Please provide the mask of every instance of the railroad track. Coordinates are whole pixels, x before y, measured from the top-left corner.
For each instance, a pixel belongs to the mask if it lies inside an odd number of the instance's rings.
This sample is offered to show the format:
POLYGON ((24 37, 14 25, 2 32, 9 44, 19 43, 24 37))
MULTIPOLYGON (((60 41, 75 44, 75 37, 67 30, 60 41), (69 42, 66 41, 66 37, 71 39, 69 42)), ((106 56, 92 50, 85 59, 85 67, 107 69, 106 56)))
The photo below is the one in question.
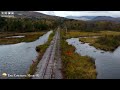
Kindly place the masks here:
POLYGON ((58 27, 58 30, 56 32, 54 37, 53 38, 53 39, 50 44, 43 56, 42 59, 41 59, 39 64, 38 65, 37 70, 35 74, 38 74, 39 76, 40 77, 35 77, 32 79, 60 79, 64 78, 62 76, 61 70, 62 66, 61 63, 60 48, 60 32, 58 27))

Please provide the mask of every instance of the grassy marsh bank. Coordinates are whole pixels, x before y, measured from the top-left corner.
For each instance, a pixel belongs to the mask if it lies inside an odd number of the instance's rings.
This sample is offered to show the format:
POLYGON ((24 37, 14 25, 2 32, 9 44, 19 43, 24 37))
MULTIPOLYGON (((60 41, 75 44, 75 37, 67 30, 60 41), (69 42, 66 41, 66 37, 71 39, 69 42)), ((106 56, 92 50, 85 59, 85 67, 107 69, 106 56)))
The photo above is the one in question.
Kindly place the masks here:
POLYGON ((89 44, 95 47, 95 48, 107 51, 114 51, 120 44, 120 32, 112 31, 106 31, 92 32, 85 32, 73 31, 75 32, 71 31, 73 32, 69 32, 66 34, 66 38, 74 38, 83 37, 87 37, 85 38, 80 38, 80 42, 81 41, 85 43, 91 43, 89 44), (97 38, 93 38, 92 36, 99 36, 97 38))
POLYGON ((38 56, 35 60, 33 64, 32 63, 29 69, 28 74, 32 75, 36 72, 37 66, 41 59, 46 50, 50 44, 51 40, 53 39, 54 33, 55 32, 51 33, 49 37, 47 42, 45 44, 37 46, 36 49, 37 53, 38 51, 38 56))
POLYGON ((66 33, 66 38, 72 38, 85 37, 98 36, 112 35, 120 35, 120 32, 112 31, 106 31, 92 32, 85 32, 75 31, 71 31, 66 33))
POLYGON ((114 51, 119 45, 120 47, 120 35, 112 36, 114 35, 107 35, 102 37, 96 38, 80 38, 80 42, 81 41, 85 43, 91 43, 89 44, 95 47, 95 48, 107 51, 114 51))
POLYGON ((68 43, 66 41, 66 37, 64 32, 62 30, 61 35, 61 56, 63 67, 63 74, 64 78, 69 79, 96 79, 97 73, 96 74, 95 64, 93 60, 93 58, 86 56, 80 56, 79 54, 75 53, 75 47, 74 47, 70 45, 68 45, 68 43))
POLYGON ((41 36, 47 32, 30 32, 28 33, 0 33, 0 43, 1 45, 10 44, 14 44, 22 42, 31 42, 37 39, 41 36), (12 36, 25 36, 21 38, 5 38, 7 37, 11 37, 12 36))

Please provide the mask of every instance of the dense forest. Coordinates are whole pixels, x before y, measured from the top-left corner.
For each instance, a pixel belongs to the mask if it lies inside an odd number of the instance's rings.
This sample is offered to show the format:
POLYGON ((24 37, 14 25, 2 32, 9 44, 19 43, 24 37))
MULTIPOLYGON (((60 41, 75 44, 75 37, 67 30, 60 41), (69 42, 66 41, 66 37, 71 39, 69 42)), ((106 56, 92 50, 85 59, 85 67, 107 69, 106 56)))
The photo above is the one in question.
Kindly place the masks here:
POLYGON ((120 23, 111 21, 82 21, 78 20, 80 21, 76 20, 66 20, 65 22, 64 20, 63 26, 67 28, 68 30, 72 30, 87 31, 96 31, 107 30, 116 31, 120 31, 120 23))
POLYGON ((21 18, 0 18, 0 31, 3 32, 35 32, 43 30, 48 30, 56 28, 57 25, 58 27, 57 22, 59 21, 49 19, 45 20, 47 19, 35 19, 21 18))
POLYGON ((120 31, 120 23, 116 22, 108 21, 83 21, 79 20, 67 19, 62 20, 64 19, 38 19, 22 18, 1 18, 0 16, 0 32, 32 32, 36 31, 35 32, 43 30, 47 30, 54 29, 59 26, 61 26, 61 28, 67 28, 67 30, 72 30, 87 31, 96 31, 94 32, 98 31, 105 30, 120 31))

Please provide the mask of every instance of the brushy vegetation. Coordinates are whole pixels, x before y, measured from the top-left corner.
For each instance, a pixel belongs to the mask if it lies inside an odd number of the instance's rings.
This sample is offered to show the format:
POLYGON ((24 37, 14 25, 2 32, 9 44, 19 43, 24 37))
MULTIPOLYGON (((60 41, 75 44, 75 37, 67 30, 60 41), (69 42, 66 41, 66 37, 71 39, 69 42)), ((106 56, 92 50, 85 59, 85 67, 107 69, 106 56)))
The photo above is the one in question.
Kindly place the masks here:
POLYGON ((120 31, 120 23, 119 22, 107 21, 103 20, 105 21, 89 21, 75 20, 64 20, 62 27, 63 25, 63 27, 68 29, 69 30, 75 30, 89 32, 91 32, 104 31, 102 30, 106 31, 110 30, 111 31, 120 31))
POLYGON ((23 42, 31 42, 37 39, 44 34, 46 33, 44 32, 36 32, 38 33, 34 32, 30 32, 32 33, 0 33, 1 37, 0 35, 0 44, 5 44, 3 45, 8 44, 13 44, 23 42), (25 36, 21 38, 7 38, 5 37, 10 37, 11 36, 25 36))
POLYGON ((105 35, 107 36, 101 37, 99 37, 98 40, 97 39, 95 43, 101 44, 97 47, 102 49, 104 49, 102 50, 113 51, 120 45, 120 35, 116 36, 110 35, 112 36, 105 35))
POLYGON ((94 60, 91 58, 87 56, 80 56, 79 54, 75 53, 75 48, 73 46, 69 45, 68 44, 65 40, 66 40, 65 33, 63 32, 61 32, 61 55, 63 67, 63 72, 64 78, 69 79, 96 79, 97 74, 96 73, 94 60))
MULTIPOLYGON (((28 70, 28 74, 32 75, 36 72, 37 66, 41 59, 46 50, 50 44, 51 40, 52 41, 54 35, 54 31, 53 33, 51 33, 48 40, 45 44, 37 46, 36 49, 37 53, 38 51, 38 56, 36 60, 34 62, 30 67, 29 72, 28 70)), ((27 78, 29 78, 28 76, 27 78)))
POLYGON ((53 39, 54 33, 52 33, 49 37, 49 38, 47 42, 48 43, 43 44, 45 45, 40 45, 36 47, 36 51, 40 53, 45 52, 43 51, 47 49, 46 48, 50 45, 51 40, 53 39))
POLYGON ((80 42, 81 41, 85 43, 91 43, 89 44, 95 47, 95 48, 107 51, 114 51, 119 45, 120 47, 120 35, 107 35, 97 38, 88 38, 90 37, 86 38, 80 38, 80 42))

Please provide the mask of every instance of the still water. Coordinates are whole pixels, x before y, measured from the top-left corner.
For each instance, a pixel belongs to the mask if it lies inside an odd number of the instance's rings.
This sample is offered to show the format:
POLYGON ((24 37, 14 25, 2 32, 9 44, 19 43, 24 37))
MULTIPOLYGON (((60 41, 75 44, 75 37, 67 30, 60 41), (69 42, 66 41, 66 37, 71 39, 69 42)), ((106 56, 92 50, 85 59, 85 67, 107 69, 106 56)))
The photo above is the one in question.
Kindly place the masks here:
POLYGON ((95 59, 95 63, 97 72, 98 73, 97 78, 100 79, 120 79, 120 47, 117 48, 114 52, 110 52, 96 49, 95 47, 89 45, 89 43, 84 43, 84 44, 78 40, 80 39, 78 38, 73 38, 65 40, 69 43, 68 44, 72 45, 76 48, 76 52, 81 55, 83 56, 87 56, 86 55, 91 57, 95 59))
POLYGON ((35 49, 37 45, 41 45, 45 43, 46 42, 47 42, 49 35, 53 32, 51 31, 48 32, 35 41, 27 43, 25 42, 15 44, 5 45, 0 45, 0 78, 2 78, 2 73, 13 74, 26 74, 29 68, 32 63, 32 60, 36 59, 37 55, 38 55, 35 49))

